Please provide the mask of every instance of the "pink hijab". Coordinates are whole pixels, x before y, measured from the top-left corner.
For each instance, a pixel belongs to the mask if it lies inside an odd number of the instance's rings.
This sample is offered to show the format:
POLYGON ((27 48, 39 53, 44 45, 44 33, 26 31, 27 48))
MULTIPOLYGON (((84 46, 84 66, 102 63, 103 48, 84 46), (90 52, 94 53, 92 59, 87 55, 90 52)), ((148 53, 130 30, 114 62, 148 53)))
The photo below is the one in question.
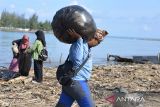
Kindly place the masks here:
POLYGON ((29 47, 29 37, 27 35, 23 35, 22 39, 22 43, 20 45, 20 49, 25 49, 29 47))

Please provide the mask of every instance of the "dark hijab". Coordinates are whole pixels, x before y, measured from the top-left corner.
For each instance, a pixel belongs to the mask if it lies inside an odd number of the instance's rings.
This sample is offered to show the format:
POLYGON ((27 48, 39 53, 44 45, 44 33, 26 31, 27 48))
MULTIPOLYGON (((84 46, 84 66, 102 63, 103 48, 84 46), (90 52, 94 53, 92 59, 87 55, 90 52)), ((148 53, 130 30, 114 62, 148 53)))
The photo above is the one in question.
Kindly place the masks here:
POLYGON ((40 40, 45 48, 46 46, 46 44, 44 32, 40 30, 36 31, 35 33, 37 37, 37 40, 40 40))

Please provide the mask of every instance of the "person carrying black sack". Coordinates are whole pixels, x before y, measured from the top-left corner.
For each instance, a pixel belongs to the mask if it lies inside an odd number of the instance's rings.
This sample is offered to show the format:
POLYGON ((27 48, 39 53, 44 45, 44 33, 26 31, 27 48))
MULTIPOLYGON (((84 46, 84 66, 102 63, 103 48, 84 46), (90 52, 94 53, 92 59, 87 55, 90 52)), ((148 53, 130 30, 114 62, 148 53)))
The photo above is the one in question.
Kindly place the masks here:
MULTIPOLYGON (((91 96, 90 87, 89 89, 88 82, 87 82, 90 78, 92 70, 92 60, 90 56, 89 59, 87 61, 76 75, 72 78, 73 82, 72 85, 70 85, 66 86, 62 85, 62 90, 59 101, 58 102, 56 106, 57 107, 71 107, 71 106, 75 100, 76 100, 80 107, 95 107, 95 105, 91 96)), ((83 63, 90 53, 91 48, 98 45, 103 39, 104 36, 108 34, 106 31, 98 30, 97 30, 94 38, 87 42, 85 39, 82 39, 82 35, 81 37, 78 33, 76 33, 74 29, 70 29, 66 31, 71 35, 69 36, 76 37, 77 39, 77 41, 73 42, 70 48, 69 55, 69 60, 72 61, 73 65, 73 69, 78 69, 82 63, 83 63)))
POLYGON ((46 47, 46 44, 44 32, 40 30, 39 30, 35 32, 36 36, 37 36, 37 38, 33 45, 28 51, 28 52, 32 53, 32 57, 34 60, 34 71, 35 77, 33 79, 33 83, 41 83, 43 80, 43 61, 39 59, 39 56, 43 48, 46 47))

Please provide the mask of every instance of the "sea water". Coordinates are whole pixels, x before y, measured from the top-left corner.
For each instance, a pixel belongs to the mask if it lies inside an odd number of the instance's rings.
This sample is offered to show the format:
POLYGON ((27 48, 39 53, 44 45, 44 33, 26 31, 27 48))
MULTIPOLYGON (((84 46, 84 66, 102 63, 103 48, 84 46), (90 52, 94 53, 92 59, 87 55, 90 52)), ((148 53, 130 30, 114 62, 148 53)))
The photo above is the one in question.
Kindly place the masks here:
MULTIPOLYGON (((101 44, 93 48, 92 49, 92 54, 93 64, 106 64, 107 62, 107 55, 109 54, 118 55, 124 57, 131 57, 135 55, 143 56, 144 55, 149 55, 156 56, 160 51, 160 43, 159 39, 148 39, 144 38, 144 39, 133 38, 129 38, 128 39, 129 35, 126 35, 127 38, 122 38, 115 35, 108 35, 101 44)), ((13 40, 20 39, 25 34, 29 36, 30 40, 30 44, 31 46, 34 42, 36 38, 36 36, 34 33, 24 32, 6 32, 0 31, 0 66, 4 66, 8 67, 13 57, 11 49, 12 43, 13 40)), ((49 53, 49 57, 47 61, 44 64, 44 66, 54 67, 64 62, 69 52, 69 50, 70 44, 66 44, 61 42, 51 33, 45 33, 46 42, 47 44, 47 48, 49 53)))

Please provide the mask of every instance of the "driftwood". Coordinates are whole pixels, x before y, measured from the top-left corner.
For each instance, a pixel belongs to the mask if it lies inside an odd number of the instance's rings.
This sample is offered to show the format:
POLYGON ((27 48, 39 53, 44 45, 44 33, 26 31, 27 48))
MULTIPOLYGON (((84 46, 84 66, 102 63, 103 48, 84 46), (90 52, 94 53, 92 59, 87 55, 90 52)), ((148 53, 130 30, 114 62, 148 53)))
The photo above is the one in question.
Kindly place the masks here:
POLYGON ((111 61, 110 60, 119 62, 123 62, 136 63, 144 64, 148 62, 150 62, 156 64, 160 64, 160 59, 159 55, 157 56, 133 56, 133 58, 129 58, 121 57, 117 55, 107 55, 107 61, 111 61))
POLYGON ((114 58, 114 61, 121 62, 132 62, 133 63, 134 62, 133 59, 128 58, 124 58, 117 55, 108 55, 107 57, 107 61, 109 61, 111 57, 114 58))

